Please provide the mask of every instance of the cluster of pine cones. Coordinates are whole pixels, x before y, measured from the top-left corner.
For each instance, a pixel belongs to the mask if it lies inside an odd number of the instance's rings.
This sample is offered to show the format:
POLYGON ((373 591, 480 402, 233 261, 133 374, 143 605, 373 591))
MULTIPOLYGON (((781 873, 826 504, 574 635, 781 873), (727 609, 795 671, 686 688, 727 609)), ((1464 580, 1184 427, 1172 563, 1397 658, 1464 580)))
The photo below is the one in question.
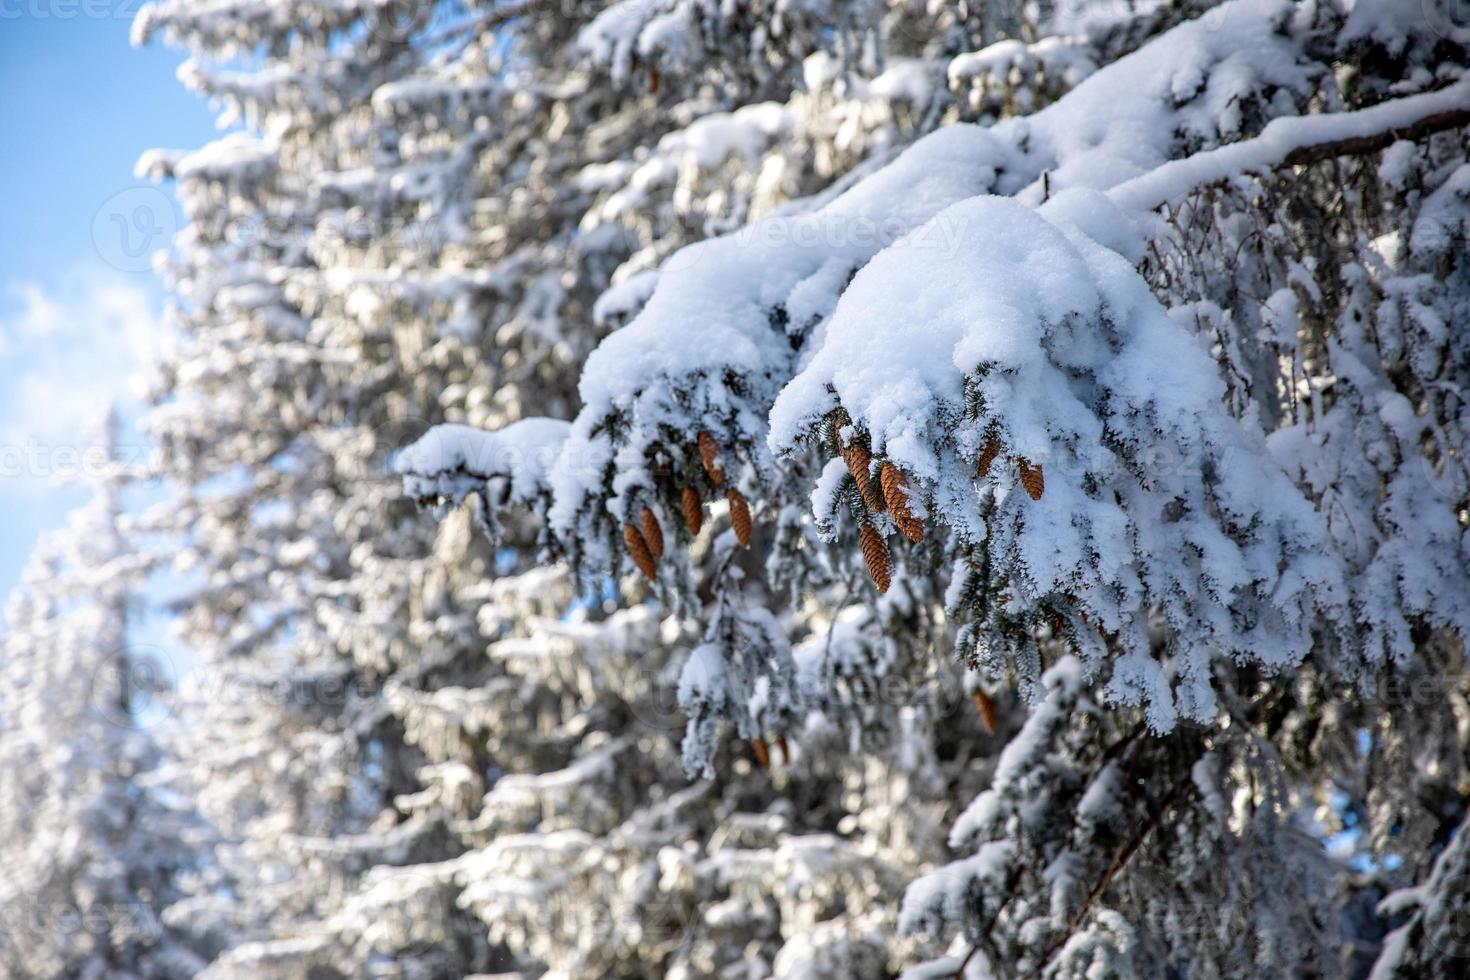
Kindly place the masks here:
MULTIPOLYGON (((843 448, 839 435, 838 443, 844 459, 868 509, 875 513, 890 511, 899 530, 911 541, 917 543, 924 539, 923 522, 913 515, 909 503, 907 478, 892 462, 883 461, 875 480, 871 471, 871 454, 862 446, 852 442, 843 448)), ((864 520, 860 529, 861 548, 870 574, 880 593, 886 592, 891 582, 890 553, 883 537, 871 521, 864 520)))
MULTIPOLYGON (((837 451, 841 454, 868 510, 873 513, 891 512, 899 531, 915 544, 924 540, 924 523, 913 515, 909 503, 908 481, 902 471, 890 461, 882 461, 875 478, 870 451, 855 441, 843 444, 840 431, 847 417, 840 408, 829 415, 837 451)), ((891 584, 891 556, 883 536, 870 520, 864 519, 860 528, 860 541, 864 559, 871 577, 880 593, 885 593, 891 584)), ((1016 456, 1021 485, 1032 500, 1040 500, 1045 488, 1042 466, 1016 456)), ((994 461, 1001 454, 1001 445, 996 435, 990 435, 981 453, 977 469, 977 478, 988 478, 994 461)))
MULTIPOLYGON (((665 543, 663 531, 652 509, 646 505, 641 512, 639 523, 625 523, 623 533, 625 547, 634 564, 650 582, 657 581, 657 560, 664 555, 665 543)), ((737 540, 742 547, 749 547, 752 539, 753 525, 749 503, 738 488, 729 485, 725 490, 733 528, 737 540)), ((711 434, 705 429, 698 434, 697 445, 700 457, 711 484, 719 488, 726 483, 726 473, 720 459, 720 448, 711 434)), ((685 482, 680 493, 680 506, 689 534, 697 536, 702 529, 704 500, 693 482, 685 482)))
MULTIPOLYGON (((890 512, 899 531, 915 544, 924 541, 924 523, 912 513, 907 477, 892 461, 882 461, 875 474, 871 452, 854 439, 844 445, 840 432, 848 417, 840 408, 828 414, 837 451, 842 456, 868 511, 874 514, 890 512)), ((644 506, 638 523, 627 522, 623 528, 624 545, 632 561, 649 581, 657 581, 657 560, 664 555, 666 537, 652 508, 644 506)), ((864 519, 860 528, 860 541, 865 564, 879 592, 886 593, 891 583, 891 554, 884 538, 872 521, 864 519)), ((735 537, 742 547, 751 546, 753 526, 749 503, 739 489, 728 485, 726 492, 735 537)), ((722 462, 720 446, 708 430, 698 432, 697 449, 710 483, 717 488, 726 485, 726 472, 722 462)), ((704 501, 694 481, 685 482, 680 492, 680 508, 690 535, 698 535, 702 529, 704 501)), ((1016 456, 1020 484, 1032 500, 1041 499, 1045 486, 1042 466, 1016 456)), ((1003 449, 998 437, 990 435, 978 459, 977 478, 987 478, 1003 449)))

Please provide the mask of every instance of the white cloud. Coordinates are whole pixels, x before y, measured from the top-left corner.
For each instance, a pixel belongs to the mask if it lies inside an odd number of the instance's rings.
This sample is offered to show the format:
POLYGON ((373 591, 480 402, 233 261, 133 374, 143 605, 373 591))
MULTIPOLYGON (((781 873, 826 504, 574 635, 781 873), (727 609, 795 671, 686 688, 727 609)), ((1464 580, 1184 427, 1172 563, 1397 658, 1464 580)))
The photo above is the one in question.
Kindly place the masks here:
POLYGON ((6 330, 0 332, 1 339, 8 333, 16 335, 7 346, 14 347, 19 342, 41 337, 57 330, 63 322, 63 310, 42 286, 33 282, 9 283, 6 292, 21 303, 21 310, 9 324, 0 324, 6 330))
POLYGON ((145 282, 108 270, 87 267, 62 275, 54 285, 19 280, 0 284, 0 496, 29 496, 50 491, 58 480, 77 476, 77 458, 93 446, 92 428, 110 404, 127 403, 142 372, 160 354, 166 339, 156 311, 157 303, 145 282))

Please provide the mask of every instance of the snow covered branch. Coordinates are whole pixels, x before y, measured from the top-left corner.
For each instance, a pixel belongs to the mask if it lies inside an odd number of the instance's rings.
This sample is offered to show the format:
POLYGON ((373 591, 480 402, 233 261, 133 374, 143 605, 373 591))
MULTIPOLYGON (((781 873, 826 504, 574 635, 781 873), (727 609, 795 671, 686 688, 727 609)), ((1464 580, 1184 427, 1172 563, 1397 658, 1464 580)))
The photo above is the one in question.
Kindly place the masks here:
POLYGON ((422 502, 458 504, 469 492, 489 493, 498 505, 509 503, 528 504, 549 491, 548 473, 568 434, 568 422, 550 419, 526 419, 494 432, 453 424, 435 426, 397 454, 392 463, 394 472, 402 477, 406 494, 422 502))
POLYGON ((1470 82, 1459 82, 1438 91, 1396 99, 1364 109, 1272 120, 1259 136, 1165 163, 1112 189, 1108 195, 1124 210, 1149 211, 1179 200, 1201 187, 1238 176, 1262 173, 1278 167, 1303 166, 1340 156, 1370 154, 1384 149, 1401 140, 1416 142, 1434 134, 1470 125, 1470 82))
POLYGON ((0 885, 0 910, 145 886, 169 939, 28 929, 0 947, 0 970, 23 975, 746 977, 845 980, 967 972, 970 980, 1367 975, 1458 976, 1467 845, 1470 594, 1470 36, 1437 5, 1395 0, 1164 0, 1024 2, 714 0, 158 0, 140 12, 135 31, 188 49, 181 79, 240 131, 195 151, 149 154, 140 169, 175 181, 188 219, 164 265, 177 341, 154 383, 147 476, 168 495, 130 527, 43 562, 8 615, 0 676, 3 842, 25 875, 0 885), (104 681, 110 713, 87 712, 83 693, 130 601, 111 553, 130 533, 192 588, 171 607, 192 668, 155 743, 116 723, 125 690, 104 681), (167 812, 133 773, 177 787, 181 813, 167 812))

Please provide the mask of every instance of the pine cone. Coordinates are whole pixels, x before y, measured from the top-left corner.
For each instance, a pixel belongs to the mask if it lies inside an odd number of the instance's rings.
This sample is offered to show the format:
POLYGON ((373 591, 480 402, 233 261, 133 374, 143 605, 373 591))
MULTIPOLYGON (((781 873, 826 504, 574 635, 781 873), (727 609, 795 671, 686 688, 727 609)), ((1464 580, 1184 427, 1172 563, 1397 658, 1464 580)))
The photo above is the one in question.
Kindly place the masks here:
POLYGON ((657 558, 661 558, 664 554, 664 537, 658 520, 650 508, 646 506, 642 511, 641 520, 642 533, 650 551, 657 558))
POLYGON ((769 750, 767 744, 763 738, 758 737, 752 740, 752 746, 758 766, 762 769, 765 770, 770 768, 770 759, 769 750))
POLYGON ((719 460, 719 448, 712 435, 706 430, 701 430, 698 435, 698 448, 705 468, 712 482, 716 486, 722 485, 725 479, 725 472, 719 460))
POLYGON ((630 556, 634 563, 649 581, 656 581, 656 567, 655 560, 643 535, 632 523, 626 523, 624 529, 624 542, 630 556))
POLYGON ((839 407, 828 412, 826 417, 831 427, 834 442, 838 455, 846 455, 841 435, 843 412, 839 407))
POLYGON ((684 518, 691 534, 697 536, 702 528, 702 502, 699 492, 691 485, 685 485, 681 493, 681 500, 684 518))
POLYGON ((1000 452, 1000 443, 993 434, 987 440, 980 456, 977 473, 979 477, 984 478, 988 476, 993 462, 1000 452))
POLYGON ((884 497, 896 514, 904 514, 908 513, 907 497, 904 491, 906 481, 902 473, 893 463, 885 461, 882 465, 880 471, 880 481, 884 497))
POLYGON ((1028 494, 1033 500, 1040 500, 1044 492, 1044 480, 1042 467, 1039 463, 1033 467, 1025 458, 1018 458, 1020 481, 1028 494))
POLYGON ((749 547, 752 539, 752 520, 748 504, 745 497, 738 489, 731 487, 727 493, 732 523, 737 540, 742 547, 749 547))
POLYGON ((848 446, 843 453, 844 459, 865 503, 870 510, 880 513, 887 509, 882 497, 873 487, 870 469, 871 455, 866 449, 854 443, 848 446))
POLYGON ((777 745, 780 751, 783 766, 789 766, 791 759, 790 750, 788 740, 785 734, 778 735, 777 745))
POLYGON ((977 689, 972 696, 980 715, 982 723, 988 734, 994 734, 998 729, 999 720, 997 707, 994 702, 984 691, 977 689))
POLYGON ((880 480, 884 496, 900 530, 908 539, 916 543, 921 542, 924 537, 922 522, 913 516, 909 508, 906 479, 898 468, 890 462, 884 462, 880 471, 880 480))
POLYGON ((863 554, 870 575, 880 593, 886 593, 891 583, 889 551, 881 535, 871 523, 864 523, 860 530, 860 541, 863 554))

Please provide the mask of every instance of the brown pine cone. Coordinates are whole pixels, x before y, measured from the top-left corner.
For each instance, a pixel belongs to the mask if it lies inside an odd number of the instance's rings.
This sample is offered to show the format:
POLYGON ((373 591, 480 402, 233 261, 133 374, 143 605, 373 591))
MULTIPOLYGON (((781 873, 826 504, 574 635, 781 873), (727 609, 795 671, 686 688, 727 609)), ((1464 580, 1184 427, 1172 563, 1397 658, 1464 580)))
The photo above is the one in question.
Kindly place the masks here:
POLYGON ((907 497, 905 491, 906 481, 902 473, 893 463, 885 461, 880 468, 880 483, 886 501, 896 514, 908 514, 907 497))
POLYGON ((924 539, 924 528, 922 522, 913 517, 900 518, 895 514, 895 521, 901 533, 913 543, 921 543, 924 539))
POLYGON ((664 554, 664 539, 660 524, 651 509, 645 505, 641 515, 641 527, 643 536, 652 554, 657 558, 661 558, 664 554))
POLYGON ((649 581, 656 581, 656 565, 655 560, 643 535, 632 523, 626 523, 624 529, 624 536, 625 546, 634 563, 649 581))
POLYGON ((698 436, 698 448, 705 468, 712 482, 716 486, 722 485, 725 479, 725 472, 719 460, 719 448, 712 435, 706 430, 701 430, 698 436))
POLYGON ((997 707, 994 702, 984 691, 977 689, 972 696, 980 715, 982 723, 988 734, 994 734, 998 729, 999 720, 997 707))
POLYGON ((977 473, 980 478, 988 477, 993 462, 1000 452, 1000 443, 993 434, 988 439, 980 455, 977 473))
POLYGON ((698 491, 691 485, 685 485, 681 493, 681 501, 684 518, 691 534, 697 536, 702 528, 702 501, 698 491))
POLYGON ((789 766, 791 759, 790 750, 788 740, 785 734, 778 735, 777 745, 780 751, 783 766, 789 766))
POLYGON ((843 413, 839 407, 828 412, 826 417, 832 427, 833 437, 838 454, 845 455, 845 448, 842 440, 841 433, 843 413))
POLYGON ((866 449, 854 443, 848 446, 843 453, 844 459, 852 476, 867 507, 874 512, 883 512, 886 508, 883 498, 873 487, 870 469, 871 455, 866 449))
POLYGON ((870 575, 880 593, 886 593, 891 583, 889 551, 881 535, 871 523, 864 523, 860 530, 860 541, 863 554, 870 575))
POLYGON ((752 539, 752 520, 748 504, 745 497, 738 489, 731 487, 727 492, 732 524, 737 540, 742 547, 749 547, 752 539))
POLYGON ((763 738, 757 737, 752 742, 752 746, 757 763, 760 768, 765 770, 770 768, 770 758, 768 745, 763 738))
POLYGON ((884 496, 901 532, 912 541, 916 543, 922 541, 924 536, 922 522, 913 516, 909 508, 906 479, 900 470, 890 462, 884 462, 880 471, 880 480, 884 496))
POLYGON ((1045 486, 1042 467, 1039 463, 1033 467, 1025 458, 1018 458, 1020 481, 1029 496, 1034 500, 1039 500, 1043 495, 1045 486))

